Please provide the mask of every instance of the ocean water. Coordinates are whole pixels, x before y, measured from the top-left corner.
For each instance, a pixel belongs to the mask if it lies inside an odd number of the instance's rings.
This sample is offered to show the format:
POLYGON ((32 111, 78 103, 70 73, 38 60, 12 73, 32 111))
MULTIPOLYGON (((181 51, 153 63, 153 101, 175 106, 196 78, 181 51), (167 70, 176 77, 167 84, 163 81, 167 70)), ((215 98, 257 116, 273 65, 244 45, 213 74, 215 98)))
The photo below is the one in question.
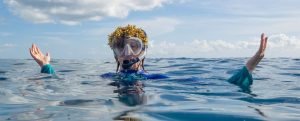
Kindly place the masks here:
POLYGON ((144 80, 140 82, 145 86, 142 89, 144 93, 137 95, 120 96, 118 92, 119 87, 112 84, 114 80, 103 78, 100 75, 110 72, 114 72, 116 68, 116 64, 112 61, 90 60, 53 60, 52 64, 56 71, 57 77, 52 77, 46 74, 39 74, 40 68, 33 60, 20 60, 4 59, 0 60, 0 121, 31 121, 35 120, 42 121, 82 121, 86 120, 97 121, 101 120, 105 121, 114 120, 145 120, 156 121, 160 120, 171 121, 178 121, 182 120, 191 121, 209 120, 214 121, 218 120, 227 121, 255 121, 260 120, 283 121, 300 121, 300 59, 286 58, 267 58, 262 61, 253 73, 254 81, 249 92, 244 92, 237 86, 225 81, 244 65, 246 58, 219 58, 215 59, 193 58, 166 58, 164 59, 147 59, 145 63, 145 68, 149 73, 156 74, 156 73, 168 75, 171 78, 152 80, 144 80))

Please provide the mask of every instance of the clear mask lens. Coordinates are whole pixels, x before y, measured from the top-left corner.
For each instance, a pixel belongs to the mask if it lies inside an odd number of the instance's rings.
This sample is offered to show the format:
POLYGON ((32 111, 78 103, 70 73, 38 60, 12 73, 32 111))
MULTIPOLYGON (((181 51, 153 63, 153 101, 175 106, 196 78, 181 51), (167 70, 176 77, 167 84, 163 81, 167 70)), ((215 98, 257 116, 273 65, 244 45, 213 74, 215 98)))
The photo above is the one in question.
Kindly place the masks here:
POLYGON ((143 48, 143 44, 141 40, 138 38, 134 37, 130 37, 130 38, 123 40, 125 41, 121 44, 117 45, 114 46, 113 50, 117 56, 118 56, 125 55, 123 56, 130 55, 136 55, 140 54, 143 48))

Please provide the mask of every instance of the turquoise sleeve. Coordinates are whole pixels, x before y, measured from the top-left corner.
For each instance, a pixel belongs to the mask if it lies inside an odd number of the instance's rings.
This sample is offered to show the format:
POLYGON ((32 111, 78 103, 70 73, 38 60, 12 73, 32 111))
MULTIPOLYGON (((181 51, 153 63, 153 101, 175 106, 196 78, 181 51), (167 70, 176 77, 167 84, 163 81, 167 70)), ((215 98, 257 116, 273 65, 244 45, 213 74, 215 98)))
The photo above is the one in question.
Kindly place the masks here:
POLYGON ((55 74, 55 72, 53 68, 50 64, 45 64, 47 65, 42 66, 41 73, 54 74, 55 74))
POLYGON ((231 83, 239 86, 243 89, 249 89, 253 82, 252 74, 250 73, 249 72, 247 68, 246 67, 245 65, 240 71, 235 74, 230 78, 227 81, 231 83))

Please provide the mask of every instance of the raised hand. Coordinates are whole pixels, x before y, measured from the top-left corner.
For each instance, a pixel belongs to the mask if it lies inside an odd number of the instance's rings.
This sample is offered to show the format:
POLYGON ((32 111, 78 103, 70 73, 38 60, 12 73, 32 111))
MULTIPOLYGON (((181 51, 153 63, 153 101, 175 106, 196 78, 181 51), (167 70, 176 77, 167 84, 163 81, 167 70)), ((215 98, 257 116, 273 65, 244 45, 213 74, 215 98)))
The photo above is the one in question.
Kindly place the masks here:
POLYGON ((268 36, 267 38, 263 32, 261 35, 261 40, 259 49, 254 56, 250 59, 248 61, 246 65, 247 68, 249 72, 253 72, 254 69, 262 59, 264 57, 265 51, 267 44, 268 36))
POLYGON ((267 45, 268 36, 267 38, 263 32, 261 36, 261 41, 259 50, 258 50, 257 54, 259 54, 259 57, 262 58, 264 57, 264 53, 267 45))
POLYGON ((30 52, 31 55, 34 59, 39 65, 41 68, 44 64, 45 65, 50 63, 50 54, 48 53, 46 53, 46 55, 43 54, 38 47, 34 44, 33 43, 31 48, 29 48, 30 52))

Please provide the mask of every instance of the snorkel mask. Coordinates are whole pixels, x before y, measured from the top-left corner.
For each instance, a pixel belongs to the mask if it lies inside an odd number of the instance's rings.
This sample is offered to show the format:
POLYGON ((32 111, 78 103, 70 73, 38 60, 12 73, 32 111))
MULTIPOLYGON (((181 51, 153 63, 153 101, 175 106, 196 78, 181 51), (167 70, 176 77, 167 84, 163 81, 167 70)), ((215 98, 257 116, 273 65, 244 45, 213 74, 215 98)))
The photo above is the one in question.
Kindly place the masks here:
POLYGON ((146 33, 141 29, 133 25, 128 25, 124 27, 118 27, 114 32, 109 35, 109 44, 114 53, 114 55, 118 63, 118 66, 117 71, 118 71, 120 64, 122 68, 122 69, 129 70, 133 67, 132 66, 138 62, 142 61, 144 59, 147 52, 147 45, 148 41, 146 33))
POLYGON ((116 44, 112 48, 115 55, 115 56, 119 59, 117 60, 122 62, 122 65, 121 65, 123 69, 130 69, 131 67, 131 66, 140 61, 144 58, 147 52, 146 50, 147 46, 143 44, 141 40, 139 38, 135 37, 130 37, 123 40, 122 43, 116 44))

